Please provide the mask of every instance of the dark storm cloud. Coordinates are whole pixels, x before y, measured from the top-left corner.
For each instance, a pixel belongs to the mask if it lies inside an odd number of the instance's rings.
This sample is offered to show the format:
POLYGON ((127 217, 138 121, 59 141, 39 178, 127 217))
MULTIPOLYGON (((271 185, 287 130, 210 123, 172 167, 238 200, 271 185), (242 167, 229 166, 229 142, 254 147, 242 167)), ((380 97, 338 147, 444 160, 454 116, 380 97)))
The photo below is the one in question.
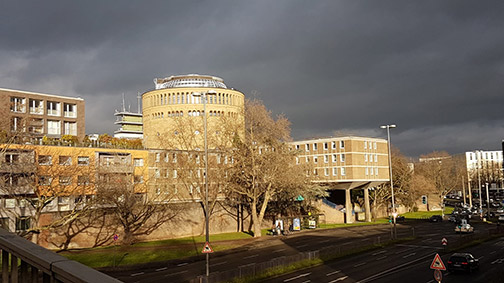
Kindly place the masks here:
POLYGON ((378 128, 380 124, 395 123, 399 126, 393 132, 393 143, 408 155, 416 155, 436 150, 445 150, 454 153, 477 149, 498 149, 503 135, 504 120, 502 116, 504 80, 504 35, 501 30, 504 25, 504 5, 499 1, 349 1, 81 1, 76 3, 65 1, 2 1, 0 9, 0 63, 0 87, 12 88, 77 96, 86 98, 87 132, 113 132, 113 110, 120 107, 121 93, 125 93, 132 109, 136 109, 136 94, 153 88, 152 78, 189 73, 212 74, 223 78, 227 85, 241 90, 248 96, 256 95, 275 113, 283 113, 291 120, 294 138, 298 139, 331 135, 336 132, 385 137, 384 132, 378 128))

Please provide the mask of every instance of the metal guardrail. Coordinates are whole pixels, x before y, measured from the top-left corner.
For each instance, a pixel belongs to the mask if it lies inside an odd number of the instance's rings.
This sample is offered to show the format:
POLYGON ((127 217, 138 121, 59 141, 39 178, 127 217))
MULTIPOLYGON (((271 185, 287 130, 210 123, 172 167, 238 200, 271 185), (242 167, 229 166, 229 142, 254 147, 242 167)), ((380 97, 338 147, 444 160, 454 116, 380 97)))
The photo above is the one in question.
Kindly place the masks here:
POLYGON ((15 283, 20 282, 40 282, 47 283, 51 282, 76 283, 119 283, 120 281, 100 272, 75 261, 70 260, 49 250, 41 247, 25 239, 0 228, 0 243, 2 267, 1 272, 2 283, 6 283, 11 282, 15 283))

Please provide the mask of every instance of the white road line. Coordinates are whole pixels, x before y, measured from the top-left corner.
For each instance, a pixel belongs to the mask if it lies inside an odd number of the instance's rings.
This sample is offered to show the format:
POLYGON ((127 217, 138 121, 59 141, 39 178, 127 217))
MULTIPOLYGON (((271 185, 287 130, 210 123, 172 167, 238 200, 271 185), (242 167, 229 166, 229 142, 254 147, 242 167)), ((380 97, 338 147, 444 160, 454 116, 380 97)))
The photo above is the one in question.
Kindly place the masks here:
POLYGON ((167 267, 163 267, 163 268, 156 269, 155 271, 162 271, 167 269, 167 267))
POLYGON ((345 277, 341 277, 337 279, 331 281, 328 283, 336 283, 334 282, 342 281, 348 278, 348 276, 343 276, 345 277))
POLYGON ((435 280, 431 280, 426 283, 433 283, 434 281, 435 280))
POLYGON ((308 244, 304 244, 304 245, 297 246, 296 248, 300 248, 308 246, 308 244))
POLYGON ((352 242, 348 242, 340 244, 341 245, 345 245, 352 244, 352 242))
POLYGON ((242 259, 248 259, 252 258, 257 257, 260 255, 258 254, 254 254, 256 255, 247 256, 242 259))
POLYGON ((492 252, 489 253, 492 254, 496 253, 496 251, 492 251, 492 252))
POLYGON ((387 258, 387 256, 383 256, 381 257, 375 259, 377 260, 381 260, 387 258))
POLYGON ((138 272, 140 273, 136 273, 129 275, 132 277, 145 274, 144 272, 138 272))
POLYGON ((273 251, 273 253, 276 253, 281 252, 286 250, 284 249, 281 249, 273 251))
POLYGON ((226 262, 228 261, 223 261, 225 262, 222 262, 210 265, 212 266, 212 267, 224 264, 228 263, 226 262))
POLYGON ((189 264, 187 263, 181 263, 177 265, 178 267, 183 266, 189 264))
POLYGON ((364 263, 360 263, 353 266, 354 268, 357 267, 361 266, 366 264, 366 262, 362 262, 364 263))
POLYGON ((311 273, 312 272, 303 274, 287 279, 286 279, 282 282, 287 282, 298 279, 304 277, 309 276, 311 273))
POLYGON ((188 272, 188 270, 185 270, 178 272, 165 275, 165 277, 168 277, 184 273, 188 272))
POLYGON ((374 256, 381 254, 386 252, 386 250, 384 250, 371 254, 374 256))
POLYGON ((322 241, 319 242, 321 243, 325 243, 330 241, 330 239, 322 241))
POLYGON ((303 282, 301 283, 308 283, 312 281, 308 280, 303 282))
POLYGON ((485 257, 483 256, 479 257, 478 260, 479 260, 485 257))
POLYGON ((340 270, 336 270, 338 271, 331 272, 325 275, 328 276, 332 276, 333 275, 342 272, 340 270))
POLYGON ((411 253, 402 257, 405 258, 412 256, 417 254, 415 253, 411 253))

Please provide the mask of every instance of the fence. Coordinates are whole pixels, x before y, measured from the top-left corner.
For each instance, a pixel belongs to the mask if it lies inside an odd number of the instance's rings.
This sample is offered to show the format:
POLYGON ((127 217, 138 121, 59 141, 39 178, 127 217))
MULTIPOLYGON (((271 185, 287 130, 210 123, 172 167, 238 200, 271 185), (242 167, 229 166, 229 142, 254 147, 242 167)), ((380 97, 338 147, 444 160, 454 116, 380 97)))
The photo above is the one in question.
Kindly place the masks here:
POLYGON ((97 282, 104 283, 117 283, 122 281, 120 281, 77 262, 69 260, 64 257, 30 242, 23 238, 8 232, 4 229, 0 229, 0 238, 1 260, 2 264, 1 273, 2 283, 35 282, 50 282, 93 283, 97 282))

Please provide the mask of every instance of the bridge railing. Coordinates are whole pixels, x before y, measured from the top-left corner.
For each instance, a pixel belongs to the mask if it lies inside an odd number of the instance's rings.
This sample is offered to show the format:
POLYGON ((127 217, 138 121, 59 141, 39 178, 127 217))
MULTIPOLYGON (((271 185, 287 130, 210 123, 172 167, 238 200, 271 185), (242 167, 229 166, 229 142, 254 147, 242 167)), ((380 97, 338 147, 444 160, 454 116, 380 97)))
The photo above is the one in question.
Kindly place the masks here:
POLYGON ((35 282, 51 283, 56 282, 87 283, 85 282, 116 283, 122 282, 118 280, 75 261, 70 260, 66 258, 7 231, 0 228, 0 240, 1 260, 2 264, 1 273, 2 283, 35 282))

